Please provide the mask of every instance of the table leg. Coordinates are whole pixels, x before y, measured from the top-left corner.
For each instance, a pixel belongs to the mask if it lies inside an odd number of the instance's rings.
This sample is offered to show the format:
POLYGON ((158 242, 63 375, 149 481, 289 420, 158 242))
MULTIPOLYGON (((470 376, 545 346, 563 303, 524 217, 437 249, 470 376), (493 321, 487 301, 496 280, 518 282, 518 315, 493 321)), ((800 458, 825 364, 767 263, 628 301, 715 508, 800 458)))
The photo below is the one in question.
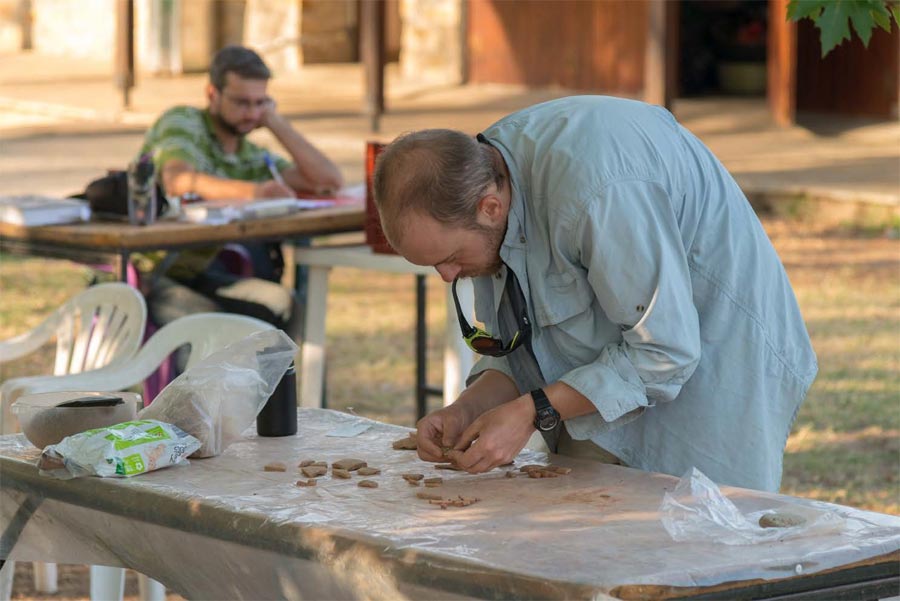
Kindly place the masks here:
POLYGON ((305 331, 302 343, 301 358, 300 403, 302 407, 323 407, 323 390, 325 354, 325 331, 329 267, 311 266, 309 269, 307 295, 305 310, 305 331))

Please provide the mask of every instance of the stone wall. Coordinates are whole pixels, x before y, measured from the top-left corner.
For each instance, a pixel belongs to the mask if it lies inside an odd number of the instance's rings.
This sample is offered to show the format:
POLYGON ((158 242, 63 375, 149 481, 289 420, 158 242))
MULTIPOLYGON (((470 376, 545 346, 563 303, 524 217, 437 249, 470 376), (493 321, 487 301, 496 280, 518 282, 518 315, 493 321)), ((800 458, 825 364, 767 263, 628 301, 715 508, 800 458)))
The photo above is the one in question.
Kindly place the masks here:
POLYGON ((400 15, 402 24, 401 37, 400 62, 401 74, 406 79, 438 84, 458 84, 464 81, 464 0, 400 0, 400 15))

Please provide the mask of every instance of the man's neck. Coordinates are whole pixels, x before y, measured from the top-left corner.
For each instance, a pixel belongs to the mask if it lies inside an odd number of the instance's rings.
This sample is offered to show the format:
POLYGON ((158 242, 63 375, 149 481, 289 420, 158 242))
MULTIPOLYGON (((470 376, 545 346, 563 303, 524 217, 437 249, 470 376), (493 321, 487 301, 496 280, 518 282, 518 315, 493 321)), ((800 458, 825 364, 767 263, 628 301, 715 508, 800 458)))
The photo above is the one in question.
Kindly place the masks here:
POLYGON ((219 143, 227 154, 232 154, 236 153, 244 136, 235 133, 228 128, 217 115, 210 114, 214 134, 219 143))

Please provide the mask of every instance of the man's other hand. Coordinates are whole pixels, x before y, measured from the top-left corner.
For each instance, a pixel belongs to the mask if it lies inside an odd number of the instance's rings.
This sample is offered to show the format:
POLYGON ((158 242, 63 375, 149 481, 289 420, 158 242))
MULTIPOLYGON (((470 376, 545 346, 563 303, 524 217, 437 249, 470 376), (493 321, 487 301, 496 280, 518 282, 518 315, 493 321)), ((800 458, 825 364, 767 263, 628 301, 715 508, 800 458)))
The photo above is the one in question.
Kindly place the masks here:
POLYGON ((470 473, 482 473, 511 462, 525 446, 535 430, 534 424, 535 410, 530 396, 524 395, 501 405, 485 413, 475 420, 462 434, 458 439, 451 454, 454 464, 470 473))
POLYGON ((271 128, 273 119, 278 117, 276 101, 272 98, 268 97, 262 111, 260 117, 259 126, 267 128, 271 128))
POLYGON ((416 436, 419 456, 423 461, 439 462, 448 461, 442 449, 454 447, 460 435, 472 421, 463 406, 458 403, 454 403, 430 414, 418 421, 416 436))
POLYGON ((266 181, 257 183, 254 189, 254 198, 260 199, 267 198, 291 198, 296 196, 293 190, 286 185, 273 180, 266 181))

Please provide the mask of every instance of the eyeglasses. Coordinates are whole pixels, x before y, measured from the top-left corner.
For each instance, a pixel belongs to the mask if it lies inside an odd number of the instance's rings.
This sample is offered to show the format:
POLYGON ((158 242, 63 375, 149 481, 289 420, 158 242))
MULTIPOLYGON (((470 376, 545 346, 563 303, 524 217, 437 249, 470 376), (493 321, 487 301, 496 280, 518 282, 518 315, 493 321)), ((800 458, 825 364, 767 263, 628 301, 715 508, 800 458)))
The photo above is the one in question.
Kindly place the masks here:
POLYGON ((235 97, 228 94, 223 94, 224 98, 242 110, 246 111, 252 108, 263 108, 273 101, 269 96, 259 99, 252 99, 241 97, 235 97))
POLYGON ((518 330, 507 345, 501 339, 493 337, 482 329, 469 324, 463 314, 456 288, 458 279, 454 279, 452 286, 452 294, 462 335, 468 347, 473 351, 479 354, 495 357, 502 357, 511 353, 530 340, 531 332, 531 327, 521 288, 514 273, 508 269, 506 288, 512 307, 518 323, 518 330))

